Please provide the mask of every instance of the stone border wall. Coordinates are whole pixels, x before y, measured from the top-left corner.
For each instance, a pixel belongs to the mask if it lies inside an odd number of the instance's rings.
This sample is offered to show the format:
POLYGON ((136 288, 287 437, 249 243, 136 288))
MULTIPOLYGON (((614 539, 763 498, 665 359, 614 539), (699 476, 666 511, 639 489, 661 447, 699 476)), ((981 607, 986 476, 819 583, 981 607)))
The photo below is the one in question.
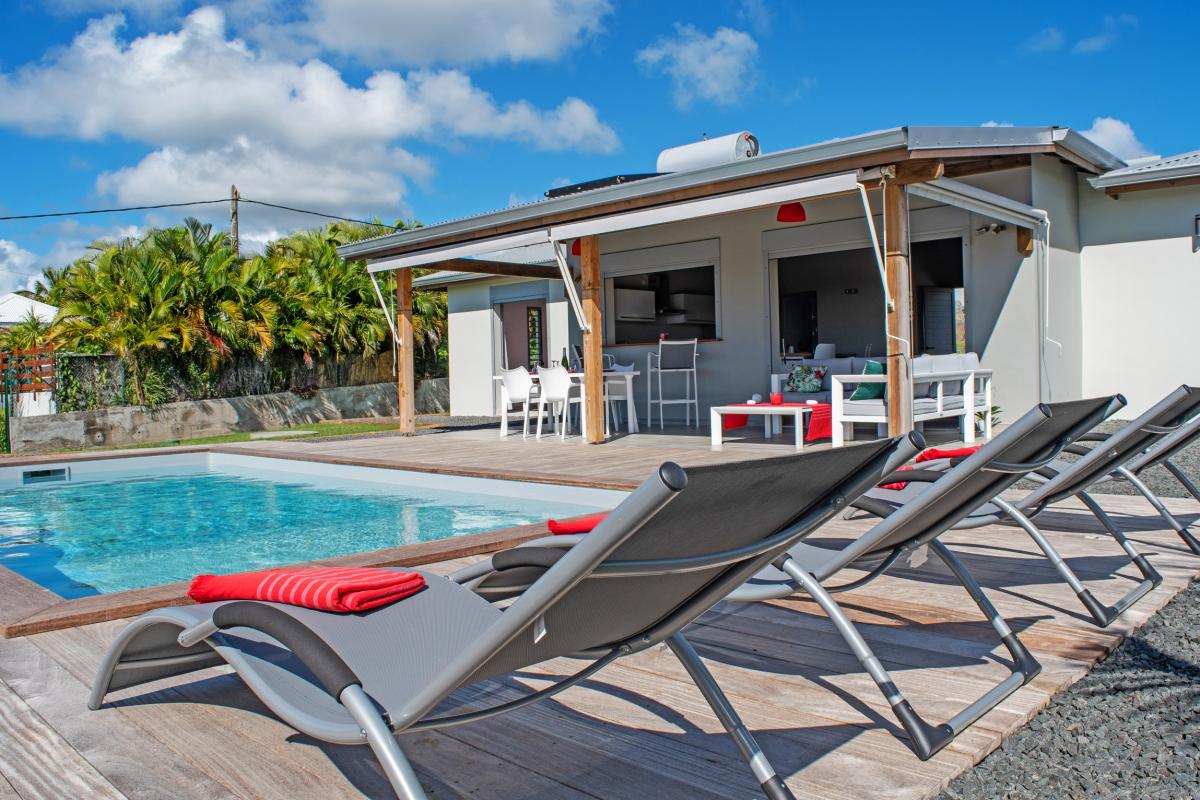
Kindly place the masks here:
MULTIPOLYGON (((291 392, 164 404, 155 409, 139 406, 119 406, 83 411, 10 419, 10 436, 12 453, 35 453, 59 450, 159 442, 289 427, 327 420, 394 416, 397 412, 396 386, 392 382, 366 385, 321 389, 304 398, 291 392)), ((445 413, 448 403, 448 379, 423 380, 416 391, 418 413, 445 413)))

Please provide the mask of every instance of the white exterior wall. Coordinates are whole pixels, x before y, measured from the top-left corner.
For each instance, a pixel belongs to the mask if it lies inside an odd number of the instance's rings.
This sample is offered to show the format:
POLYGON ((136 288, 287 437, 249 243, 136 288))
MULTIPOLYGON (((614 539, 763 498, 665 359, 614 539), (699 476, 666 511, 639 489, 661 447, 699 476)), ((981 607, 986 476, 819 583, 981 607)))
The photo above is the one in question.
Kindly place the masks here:
POLYGON ((447 301, 448 311, 450 412, 456 416, 491 416, 494 412, 494 395, 493 380, 495 339, 498 326, 491 303, 490 288, 492 281, 475 281, 452 284, 448 287, 447 301))
MULTIPOLYGON (((699 378, 701 407, 744 400, 755 392, 767 394, 774 355, 768 256, 870 246, 860 199, 850 196, 805 203, 809 221, 797 226, 776 223, 773 208, 601 236, 602 273, 605 254, 664 245, 719 239, 721 341, 700 344, 699 378)), ((1014 228, 996 234, 974 232, 990 219, 912 197, 910 233, 914 240, 962 236, 969 347, 979 353, 984 367, 995 369, 995 401, 1009 422, 1038 401, 1038 277, 1034 260, 1018 254, 1014 228)), ((498 330, 490 304, 490 287, 514 281, 496 278, 449 286, 451 411, 455 415, 488 415, 496 412, 491 386, 498 330)), ((1064 282, 1052 284, 1052 301, 1066 310, 1052 314, 1052 334, 1078 353, 1082 335, 1078 302, 1079 247, 1074 211, 1069 205, 1074 195, 1073 176, 1067 183, 1054 165, 1039 165, 1035 188, 1056 222, 1064 220, 1061 232, 1052 230, 1057 248, 1051 259, 1064 259, 1064 282), (1067 291, 1073 279, 1077 287, 1073 301, 1067 291)), ((547 313, 549 353, 557 360, 565 337, 577 343, 580 335, 560 286, 552 281, 547 313)), ((1020 168, 963 179, 969 183, 1023 202, 1033 199, 1033 169, 1020 168)), ((646 418, 645 357, 655 346, 606 346, 620 363, 635 363, 644 374, 634 382, 639 413, 646 418)), ((1080 375, 1058 367, 1066 377, 1056 377, 1054 400, 1065 399, 1067 390, 1079 396, 1080 375)), ((667 407, 667 419, 683 420, 683 407, 667 407)), ((870 193, 881 237, 878 191, 870 193)))
POLYGON ((1131 419, 1182 383, 1200 386, 1200 310, 1200 252, 1193 252, 1194 219, 1200 212, 1200 186, 1166 188, 1127 193, 1114 200, 1080 179, 1079 184, 1083 254, 1083 392, 1089 396, 1121 392, 1130 403, 1119 415, 1131 419))
POLYGON ((1051 156, 1033 156, 1031 173, 1033 205, 1048 212, 1051 221, 1049 272, 1044 290, 1047 305, 1044 352, 1046 361, 1044 399, 1052 402, 1083 398, 1083 325, 1081 265, 1077 181, 1077 169, 1051 156))

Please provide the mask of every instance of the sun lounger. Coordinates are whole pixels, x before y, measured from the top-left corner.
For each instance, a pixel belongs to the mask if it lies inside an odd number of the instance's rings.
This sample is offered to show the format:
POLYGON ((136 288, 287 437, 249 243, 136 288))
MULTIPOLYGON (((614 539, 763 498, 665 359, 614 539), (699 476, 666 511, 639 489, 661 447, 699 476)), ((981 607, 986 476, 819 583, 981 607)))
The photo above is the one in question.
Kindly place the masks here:
MULTIPOLYGON (((1200 490, 1171 459, 1190 446, 1200 442, 1200 414, 1161 439, 1123 467, 1117 470, 1115 477, 1127 480, 1145 497, 1187 545, 1193 554, 1200 555, 1200 541, 1165 506, 1160 499, 1141 479, 1142 472, 1158 464, 1166 469, 1196 500, 1200 502, 1200 490)), ((1106 441, 1109 436, 1098 433, 1094 441, 1106 441)), ((1092 440, 1091 436, 1084 440, 1092 440)))
POLYGON ((426 589, 390 606, 359 614, 336 614, 274 603, 239 601, 157 609, 136 619, 119 634, 103 659, 88 705, 96 710, 109 692, 227 662, 272 711, 294 729, 324 742, 370 745, 399 797, 426 797, 395 734, 447 727, 497 716, 554 695, 585 680, 616 659, 665 643, 683 664, 770 798, 793 797, 681 631, 792 545, 824 523, 924 445, 919 434, 857 446, 774 459, 689 469, 665 463, 574 547, 565 552, 503 611, 463 586, 428 572, 426 589), (562 656, 586 659, 586 667, 542 690, 480 710, 430 712, 454 699, 454 691, 562 656))
POLYGON ((920 469, 895 473, 886 480, 904 479, 913 491, 909 502, 883 511, 884 519, 838 551, 800 542, 728 597, 733 602, 752 602, 782 598, 802 591, 812 597, 828 616, 836 629, 881 691, 908 734, 914 752, 922 759, 930 758, 974 722, 1039 673, 1042 668, 996 610, 964 565, 937 538, 985 501, 1010 487, 1024 472, 1056 458, 1071 441, 1093 428, 1108 412, 1111 398, 1036 406, 976 452, 943 472, 933 473, 934 483, 922 483, 930 474, 920 469), (916 712, 832 594, 862 586, 880 576, 902 556, 926 545, 941 559, 983 613, 1011 655, 1010 675, 941 725, 930 724, 916 712), (838 586, 826 582, 850 566, 868 570, 864 576, 838 586))
MULTIPOLYGON (((1075 461, 1054 460, 1023 476, 1041 484, 1020 500, 1009 501, 997 496, 980 506, 954 527, 958 529, 974 528, 1011 520, 1025 530, 1076 594, 1096 624, 1105 628, 1143 596, 1161 583, 1161 577, 1089 492, 1091 487, 1122 468, 1165 436, 1178 430, 1181 424, 1200 410, 1200 391, 1184 386, 1174 391, 1138 418, 1103 440, 1102 445, 1089 449, 1073 443, 1066 451, 1082 457, 1075 461), (1143 577, 1139 584, 1111 606, 1098 601, 1035 524, 1033 518, 1054 504, 1076 496, 1094 515, 1125 552, 1143 577)), ((877 488, 853 503, 855 507, 880 515, 902 506, 924 490, 918 482, 900 492, 877 488)), ((936 479, 938 471, 950 466, 934 462, 921 467, 936 479)), ((1110 409, 1110 414, 1126 404, 1118 395, 1110 409)), ((909 478, 910 472, 903 472, 895 479, 919 481, 923 478, 909 478)))
MULTIPOLYGON (((799 542, 728 597, 739 603, 782 598, 803 590, 814 597, 885 695, 909 735, 914 751, 923 759, 929 758, 979 717, 1037 674, 1041 668, 993 607, 969 573, 936 537, 990 498, 1012 485, 1023 473, 1055 459, 1069 443, 1090 430, 1109 413, 1113 397, 1036 407, 974 454, 946 472, 905 471, 886 478, 913 481, 912 502, 882 509, 885 519, 841 550, 830 550, 799 542), (949 567, 990 622, 1014 660, 1009 677, 943 725, 931 725, 918 716, 830 594, 858 587, 881 575, 902 556, 928 544, 949 567), (844 568, 870 562, 868 575, 850 583, 830 588, 823 583, 844 568), (923 477, 937 482, 917 484, 923 477)), ((520 593, 566 550, 586 540, 589 534, 546 537, 498 554, 454 573, 453 578, 494 602, 520 593)))

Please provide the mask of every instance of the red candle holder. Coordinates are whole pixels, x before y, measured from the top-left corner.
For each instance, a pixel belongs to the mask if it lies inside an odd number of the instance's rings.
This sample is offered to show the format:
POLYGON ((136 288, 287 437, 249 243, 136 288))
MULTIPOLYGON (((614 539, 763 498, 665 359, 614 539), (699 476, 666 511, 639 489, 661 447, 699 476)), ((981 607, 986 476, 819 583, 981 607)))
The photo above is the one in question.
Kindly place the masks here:
POLYGON ((771 393, 769 397, 770 404, 775 405, 782 405, 783 401, 783 397, 782 393, 771 393))

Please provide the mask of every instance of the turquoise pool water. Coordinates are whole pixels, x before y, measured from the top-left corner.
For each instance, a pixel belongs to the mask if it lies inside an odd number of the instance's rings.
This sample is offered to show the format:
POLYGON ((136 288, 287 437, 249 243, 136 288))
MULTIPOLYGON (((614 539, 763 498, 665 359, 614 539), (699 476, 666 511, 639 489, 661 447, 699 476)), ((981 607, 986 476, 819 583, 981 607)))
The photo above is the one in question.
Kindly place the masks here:
POLYGON ((282 565, 514 526, 595 511, 596 506, 421 488, 338 481, 335 489, 308 477, 274 476, 267 478, 205 470, 188 474, 162 475, 41 485, 0 491, 0 564, 68 599, 186 580, 201 572, 223 573, 282 565))

